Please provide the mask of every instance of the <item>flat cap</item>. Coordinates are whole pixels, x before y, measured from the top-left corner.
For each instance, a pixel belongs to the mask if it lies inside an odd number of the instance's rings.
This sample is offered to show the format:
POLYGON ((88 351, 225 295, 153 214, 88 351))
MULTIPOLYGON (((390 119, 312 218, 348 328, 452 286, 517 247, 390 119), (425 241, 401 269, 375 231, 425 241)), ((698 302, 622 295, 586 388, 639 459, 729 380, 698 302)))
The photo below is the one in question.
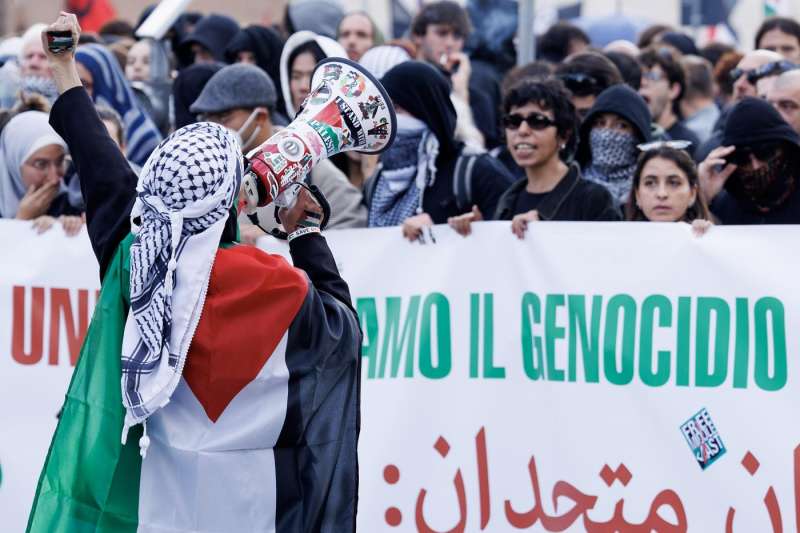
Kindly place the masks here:
POLYGON ((277 99, 277 93, 274 83, 264 71, 257 66, 239 63, 222 68, 211 77, 196 100, 190 107, 190 111, 195 114, 206 113, 218 113, 238 108, 274 107, 277 99))

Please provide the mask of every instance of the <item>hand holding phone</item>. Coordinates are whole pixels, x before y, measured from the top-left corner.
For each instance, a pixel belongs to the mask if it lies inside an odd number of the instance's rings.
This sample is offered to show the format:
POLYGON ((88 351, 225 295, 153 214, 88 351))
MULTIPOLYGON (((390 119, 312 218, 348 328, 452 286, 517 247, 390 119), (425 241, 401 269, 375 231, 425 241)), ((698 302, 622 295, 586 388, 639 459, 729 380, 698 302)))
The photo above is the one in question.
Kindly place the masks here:
POLYGON ((70 30, 46 30, 46 35, 47 47, 53 54, 59 54, 74 49, 75 44, 72 31, 70 30))

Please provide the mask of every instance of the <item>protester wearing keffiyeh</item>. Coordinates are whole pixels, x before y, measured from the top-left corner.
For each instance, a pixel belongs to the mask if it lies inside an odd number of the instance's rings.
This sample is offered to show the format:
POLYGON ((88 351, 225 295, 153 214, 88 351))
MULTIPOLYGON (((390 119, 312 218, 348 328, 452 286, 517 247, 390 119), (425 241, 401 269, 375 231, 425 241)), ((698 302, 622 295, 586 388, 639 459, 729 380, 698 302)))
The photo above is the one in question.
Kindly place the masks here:
POLYGON ((140 108, 136 98, 116 59, 105 47, 97 44, 88 44, 80 47, 76 53, 76 60, 90 72, 93 78, 93 99, 95 103, 100 103, 112 108, 122 117, 126 133, 128 159, 138 165, 142 166, 161 139, 161 134, 149 116, 140 108))
POLYGON ((192 338, 203 308, 211 270, 228 214, 237 197, 243 169, 236 138, 229 130, 216 124, 197 123, 178 130, 160 144, 147 161, 141 173, 131 219, 136 237, 131 247, 130 274, 131 307, 125 327, 122 356, 122 395, 126 411, 124 437, 130 426, 143 421, 167 402, 178 384, 192 338))

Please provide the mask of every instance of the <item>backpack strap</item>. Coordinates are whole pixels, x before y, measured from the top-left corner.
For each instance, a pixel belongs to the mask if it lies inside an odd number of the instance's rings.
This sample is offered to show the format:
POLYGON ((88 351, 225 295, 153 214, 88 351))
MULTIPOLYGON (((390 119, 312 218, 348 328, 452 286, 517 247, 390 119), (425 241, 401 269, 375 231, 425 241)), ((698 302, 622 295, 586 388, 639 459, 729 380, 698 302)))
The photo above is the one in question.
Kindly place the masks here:
POLYGON ((465 151, 458 156, 455 167, 453 181, 453 192, 458 210, 463 213, 471 210, 473 204, 472 193, 472 176, 475 163, 482 153, 468 153, 465 151))

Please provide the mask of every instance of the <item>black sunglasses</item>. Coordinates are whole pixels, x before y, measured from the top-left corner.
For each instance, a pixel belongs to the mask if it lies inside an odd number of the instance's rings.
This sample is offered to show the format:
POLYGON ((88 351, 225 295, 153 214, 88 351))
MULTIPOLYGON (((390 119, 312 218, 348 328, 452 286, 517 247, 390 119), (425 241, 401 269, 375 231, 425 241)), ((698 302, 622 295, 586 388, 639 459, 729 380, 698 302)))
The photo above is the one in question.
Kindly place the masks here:
POLYGON ((532 130, 543 130, 556 124, 551 118, 539 113, 534 113, 524 116, 513 113, 512 114, 508 114, 503 117, 503 124, 508 129, 515 130, 519 128, 524 120, 532 130))
POLYGON ((747 70, 739 68, 736 68, 730 71, 730 78, 732 82, 737 81, 742 75, 746 75, 748 81, 751 85, 755 85, 762 78, 781 74, 784 72, 798 68, 798 66, 788 61, 783 60, 769 63, 756 68, 747 70))
POLYGON ((725 157, 725 160, 729 163, 741 166, 749 164, 751 154, 760 161, 766 162, 773 158, 780 149, 783 143, 778 142, 767 142, 748 146, 736 146, 735 151, 725 157))
POLYGON ((576 96, 585 96, 595 94, 598 92, 599 84, 595 78, 589 75, 581 73, 569 73, 559 75, 558 78, 562 81, 566 88, 576 96))

